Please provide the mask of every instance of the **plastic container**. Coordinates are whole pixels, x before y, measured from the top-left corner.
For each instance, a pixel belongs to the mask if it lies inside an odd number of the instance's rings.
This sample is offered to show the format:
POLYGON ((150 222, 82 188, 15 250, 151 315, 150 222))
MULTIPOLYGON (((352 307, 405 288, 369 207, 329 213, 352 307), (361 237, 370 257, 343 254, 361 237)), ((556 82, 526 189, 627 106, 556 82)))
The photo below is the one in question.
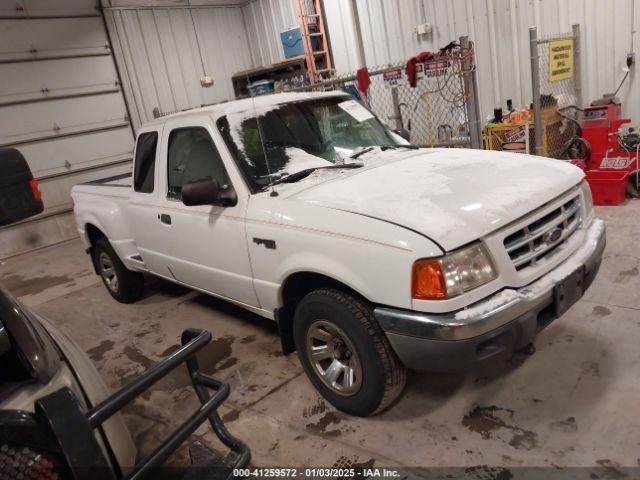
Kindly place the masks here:
POLYGON ((281 32, 280 35, 282 45, 285 58, 287 59, 299 56, 304 55, 304 45, 300 27, 298 27, 281 32))
POLYGON ((251 96, 257 96, 269 94, 274 92, 274 85, 272 81, 266 80, 258 81, 252 83, 247 86, 249 92, 251 96))
MULTIPOLYGON (((296 27, 291 29, 283 31, 280 34, 281 41, 283 48, 283 52, 286 59, 297 57, 301 56, 305 54, 305 50, 302 33, 300 27, 296 27)), ((311 43, 313 51, 318 51, 322 49, 322 43, 319 36, 311 36, 311 43)), ((314 33, 313 31, 309 33, 314 33)))
POLYGON ((614 206, 623 204, 626 196, 626 187, 629 171, 607 170, 590 170, 586 172, 586 179, 590 186, 594 202, 594 205, 605 206, 614 206))

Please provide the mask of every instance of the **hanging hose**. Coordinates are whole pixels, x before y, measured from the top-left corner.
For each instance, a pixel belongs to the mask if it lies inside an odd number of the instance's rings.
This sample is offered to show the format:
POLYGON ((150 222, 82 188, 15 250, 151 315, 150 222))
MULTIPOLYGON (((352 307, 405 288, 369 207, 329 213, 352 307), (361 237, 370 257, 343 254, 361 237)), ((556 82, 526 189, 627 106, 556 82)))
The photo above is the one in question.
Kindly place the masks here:
POLYGON ((572 160, 576 159, 579 160, 587 161, 591 155, 591 148, 587 140, 580 137, 573 137, 565 144, 562 150, 562 154, 565 159, 572 160))
POLYGON ((635 171, 630 172, 628 179, 627 186, 626 190, 628 195, 633 198, 640 198, 640 170, 639 166, 640 158, 640 141, 637 142, 636 149, 636 167, 635 171))

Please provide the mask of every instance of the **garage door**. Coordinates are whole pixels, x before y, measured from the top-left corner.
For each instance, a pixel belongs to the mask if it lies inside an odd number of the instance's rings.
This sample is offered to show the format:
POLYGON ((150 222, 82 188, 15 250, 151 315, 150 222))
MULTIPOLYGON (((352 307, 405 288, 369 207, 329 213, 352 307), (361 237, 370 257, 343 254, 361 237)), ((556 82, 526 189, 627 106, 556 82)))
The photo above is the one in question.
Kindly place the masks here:
POLYGON ((73 185, 90 180, 118 174, 131 170, 133 136, 119 79, 101 12, 95 0, 25 0, 21 2, 1 2, 0 7, 0 136, 0 147, 14 147, 21 151, 27 160, 35 177, 39 179, 45 205, 44 214, 18 224, 0 229, 0 258, 59 242, 76 236, 70 192, 73 185))

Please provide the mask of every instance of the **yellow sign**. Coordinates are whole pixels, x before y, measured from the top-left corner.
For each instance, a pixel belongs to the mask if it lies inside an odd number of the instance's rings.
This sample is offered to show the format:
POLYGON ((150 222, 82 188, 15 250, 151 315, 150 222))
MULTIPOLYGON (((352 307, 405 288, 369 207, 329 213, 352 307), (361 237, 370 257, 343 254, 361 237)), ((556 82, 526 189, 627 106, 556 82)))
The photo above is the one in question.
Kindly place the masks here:
POLYGON ((562 40, 549 41, 549 67, 548 69, 549 75, 548 82, 555 82, 567 79, 572 78, 574 74, 574 46, 573 39, 562 39, 562 40))

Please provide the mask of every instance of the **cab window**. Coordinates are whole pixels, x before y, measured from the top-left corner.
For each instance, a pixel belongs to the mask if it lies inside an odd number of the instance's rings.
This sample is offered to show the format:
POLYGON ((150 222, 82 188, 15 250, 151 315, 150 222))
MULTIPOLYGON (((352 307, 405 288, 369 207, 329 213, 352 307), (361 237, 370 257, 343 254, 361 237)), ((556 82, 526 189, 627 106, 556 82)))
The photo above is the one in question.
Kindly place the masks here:
POLYGON ((168 198, 180 199, 183 185, 199 180, 210 179, 216 180, 222 189, 229 184, 229 179, 222 160, 209 134, 204 128, 196 127, 174 129, 170 134, 168 144, 168 157, 167 161, 168 175, 168 198))
POLYGON ((157 132, 147 132, 139 135, 136 148, 134 170, 134 191, 142 193, 152 193, 154 189, 154 177, 156 154, 157 142, 158 136, 157 132))

